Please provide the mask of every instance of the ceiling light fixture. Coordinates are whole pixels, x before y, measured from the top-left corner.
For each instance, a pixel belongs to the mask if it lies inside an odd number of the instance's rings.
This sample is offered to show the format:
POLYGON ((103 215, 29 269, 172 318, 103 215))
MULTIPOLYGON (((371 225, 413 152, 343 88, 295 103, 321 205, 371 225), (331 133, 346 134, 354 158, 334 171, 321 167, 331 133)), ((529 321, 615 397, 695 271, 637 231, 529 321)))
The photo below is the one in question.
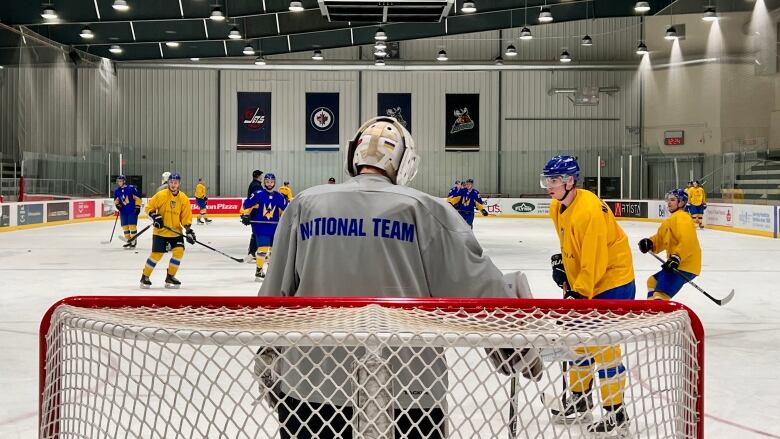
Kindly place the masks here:
POLYGON ((572 61, 572 59, 568 51, 564 49, 560 55, 559 61, 563 63, 568 63, 572 61))
POLYGON ((506 49, 504 55, 509 57, 513 57, 518 55, 517 49, 516 48, 513 44, 509 44, 506 49))
POLYGON ((443 62, 444 61, 448 61, 448 57, 446 51, 443 49, 438 52, 438 54, 436 60, 439 61, 443 62))
POLYGON ((593 45, 593 41, 591 37, 590 36, 586 34, 582 39, 581 41, 581 45, 587 47, 589 47, 593 45))
POLYGON ((521 30, 519 39, 524 40, 530 40, 534 37, 533 36, 530 29, 524 26, 521 30))
POLYGON ((241 39, 241 34, 239 30, 236 26, 233 26, 228 35, 228 38, 233 39, 241 39))
POLYGON ((58 16, 53 6, 49 5, 42 8, 41 17, 45 19, 46 20, 55 20, 59 17, 58 16))
POLYGON ((379 57, 384 57, 388 55, 384 49, 379 49, 374 51, 374 56, 379 57))
POLYGON ((254 62, 255 65, 262 66, 266 65, 266 62, 263 56, 261 55, 257 57, 256 58, 254 62))
POLYGON ((641 40, 636 49, 636 54, 641 55, 646 55, 649 53, 648 49, 646 45, 643 41, 642 42, 641 40))
POLYGON ((498 66, 502 66, 504 63, 503 64, 503 59, 499 54, 494 60, 494 64, 498 66))
POLYGON ((225 21, 226 18, 222 10, 219 6, 215 6, 212 10, 211 14, 209 18, 214 21, 219 22, 225 21))
POLYGON ((248 43, 247 43, 242 52, 245 55, 250 56, 255 54, 255 52, 252 46, 248 43))
POLYGON ((643 13, 642 14, 647 12, 651 9, 648 1, 637 1, 634 8, 635 12, 639 13, 643 13))
POLYGON ((289 5, 288 10, 292 12, 301 12, 305 10, 301 1, 290 1, 289 5))
POLYGON ((93 39, 95 35, 91 28, 87 26, 86 26, 81 30, 80 35, 83 39, 93 39))
POLYGON ((324 59, 324 58, 320 50, 318 49, 319 50, 314 50, 312 57, 312 59, 316 61, 320 61, 324 59))
POLYGON ((540 9, 539 17, 538 15, 538 21, 541 23, 549 23, 553 21, 553 17, 549 8, 545 6, 540 9))
POLYGON ((118 45, 115 44, 110 46, 109 51, 110 52, 114 54, 121 54, 123 51, 123 49, 118 45))
POLYGON ((462 6, 461 11, 464 13, 473 13, 477 11, 474 1, 465 1, 462 6))
POLYGON ((172 48, 176 48, 180 46, 180 43, 176 41, 169 41, 165 43, 167 47, 172 48))
POLYGON ((129 5, 128 5, 126 0, 115 0, 113 3, 112 7, 116 10, 121 12, 125 12, 129 10, 129 5))
POLYGON ((195 62, 200 61, 200 58, 198 57, 191 57, 190 60, 191 61, 195 62))
POLYGON ((385 41, 388 39, 387 35, 383 30, 381 27, 376 31, 374 39, 377 41, 385 41))
POLYGON ((382 67, 386 66, 385 60, 383 57, 379 57, 375 59, 375 65, 378 66, 382 67))
POLYGON ((678 38, 679 36, 677 32, 675 27, 671 24, 667 29, 664 38, 668 40, 674 40, 678 38))
POLYGON ((702 18, 703 21, 711 22, 716 21, 720 18, 718 16, 715 8, 709 5, 706 9, 702 18))
POLYGON ((377 50, 383 50, 387 48, 387 44, 382 41, 377 41, 376 43, 375 41, 374 48, 377 50))

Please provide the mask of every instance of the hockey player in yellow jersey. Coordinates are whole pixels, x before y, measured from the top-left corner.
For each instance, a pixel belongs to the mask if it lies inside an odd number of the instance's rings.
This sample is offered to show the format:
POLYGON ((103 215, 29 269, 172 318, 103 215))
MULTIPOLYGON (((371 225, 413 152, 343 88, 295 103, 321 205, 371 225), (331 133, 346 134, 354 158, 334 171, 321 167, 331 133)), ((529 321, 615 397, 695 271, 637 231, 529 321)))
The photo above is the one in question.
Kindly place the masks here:
POLYGON ((666 194, 667 207, 671 215, 660 225, 656 234, 648 238, 643 238, 639 243, 639 248, 642 253, 652 252, 659 253, 666 250, 667 260, 662 266, 662 270, 647 278, 648 298, 652 299, 669 300, 676 295, 687 281, 684 277, 692 279, 699 275, 701 271, 701 250, 696 231, 696 226, 690 216, 683 211, 689 197, 683 189, 673 189, 666 194), (674 273, 678 269, 682 274, 674 273))
POLYGON ((205 183, 203 179, 199 178, 197 184, 195 188, 195 200, 199 210, 198 224, 208 224, 212 222, 211 220, 206 217, 207 213, 207 204, 208 198, 207 196, 205 183))
POLYGON ((278 188, 278 192, 285 196, 287 203, 291 202, 293 198, 293 192, 289 181, 284 181, 282 186, 278 188))
POLYGON ((152 285, 149 277, 157 264, 165 253, 169 250, 173 253, 168 267, 165 282, 166 288, 179 288, 181 283, 175 278, 184 253, 184 238, 191 244, 195 243, 195 234, 191 227, 192 219, 192 212, 188 196, 180 191, 181 175, 172 172, 168 180, 168 188, 158 192, 148 201, 145 210, 154 224, 152 251, 144 266, 141 281, 141 288, 148 288, 152 285))
MULTIPOLYGON (((564 291, 564 297, 571 299, 634 299, 635 293, 634 275, 630 248, 626 235, 618 225, 612 212, 594 193, 576 187, 580 172, 576 159, 570 156, 555 156, 545 166, 541 175, 541 185, 551 197, 550 214, 560 242, 561 253, 552 257, 553 279, 564 291)), ((593 405, 591 391, 594 379, 593 366, 597 368, 601 399, 605 414, 601 421, 586 426, 589 433, 609 435, 620 434, 628 428, 628 416, 623 405, 626 369, 622 363, 621 346, 609 346, 579 346, 574 349, 578 357, 569 363, 568 386, 571 393, 561 410, 552 410, 553 419, 559 422, 591 422, 593 405)))
POLYGON ((704 228, 703 221, 703 215, 706 208, 706 192, 698 180, 693 180, 693 186, 688 191, 688 210, 694 220, 701 230, 704 228))

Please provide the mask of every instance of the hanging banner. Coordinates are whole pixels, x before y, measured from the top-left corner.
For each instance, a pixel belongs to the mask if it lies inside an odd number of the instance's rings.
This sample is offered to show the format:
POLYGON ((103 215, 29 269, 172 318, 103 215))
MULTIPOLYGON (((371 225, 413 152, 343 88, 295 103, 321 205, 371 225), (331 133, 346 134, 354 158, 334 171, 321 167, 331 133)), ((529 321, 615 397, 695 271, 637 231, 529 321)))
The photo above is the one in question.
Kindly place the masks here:
POLYGON ((479 94, 446 94, 445 117, 445 151, 479 151, 479 94))
POLYGON ((412 130, 412 118, 411 93, 378 93, 377 98, 377 116, 387 116, 392 117, 399 121, 411 134, 412 130))
POLYGON ((307 118, 305 148, 306 151, 339 151, 339 93, 306 93, 306 110, 307 118))
POLYGON ((237 101, 238 105, 237 110, 238 119, 237 134, 237 150, 271 150, 271 92, 237 92, 237 101))

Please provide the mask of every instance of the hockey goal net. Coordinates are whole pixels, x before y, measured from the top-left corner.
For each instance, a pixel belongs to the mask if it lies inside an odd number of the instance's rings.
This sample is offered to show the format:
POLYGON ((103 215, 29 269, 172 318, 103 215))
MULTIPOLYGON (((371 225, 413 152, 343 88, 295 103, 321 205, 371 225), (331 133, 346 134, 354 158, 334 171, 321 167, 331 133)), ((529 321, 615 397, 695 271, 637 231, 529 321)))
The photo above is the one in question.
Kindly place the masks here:
POLYGON ((264 298, 191 297, 80 297, 65 299, 51 307, 42 321, 40 347, 40 438, 269 438, 286 437, 435 438, 522 438, 593 437, 592 426, 614 414, 603 406, 621 404, 626 416, 609 435, 642 438, 703 438, 703 333, 698 318, 683 305, 653 301, 589 301, 487 299, 264 298), (592 405, 565 423, 552 412, 572 407, 573 389, 579 385, 592 399, 592 405), (572 371, 577 368, 580 380, 593 375, 593 381, 573 383, 572 371))

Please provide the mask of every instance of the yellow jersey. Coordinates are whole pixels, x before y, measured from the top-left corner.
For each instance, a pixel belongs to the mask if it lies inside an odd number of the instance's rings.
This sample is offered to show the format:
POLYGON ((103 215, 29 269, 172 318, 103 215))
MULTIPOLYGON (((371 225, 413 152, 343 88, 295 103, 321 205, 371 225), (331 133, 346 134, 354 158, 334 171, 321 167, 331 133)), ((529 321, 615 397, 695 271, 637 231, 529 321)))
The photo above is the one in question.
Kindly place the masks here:
POLYGON ((680 257, 680 263, 679 270, 685 271, 697 275, 701 273, 701 248, 698 239, 696 229, 696 225, 689 214, 678 208, 670 217, 663 221, 655 235, 649 238, 653 241, 653 251, 659 253, 666 250, 667 256, 673 254, 680 257))
POLYGON ((290 202, 291 201, 293 197, 293 193, 292 189, 288 186, 281 186, 278 190, 278 192, 285 196, 288 202, 290 202))
POLYGON ((634 280, 631 250, 625 233, 619 226, 610 208, 590 191, 578 189, 571 205, 561 212, 562 203, 556 199, 551 200, 550 214, 560 241, 564 266, 570 285, 570 289, 586 297, 591 299, 608 290, 622 286, 634 280))
MULTIPOLYGON (((148 214, 155 211, 162 216, 164 225, 183 234, 182 226, 191 226, 192 220, 192 212, 189 200, 186 194, 180 191, 175 195, 167 188, 156 193, 148 202, 144 211, 148 214)), ((153 233, 155 235, 165 237, 176 237, 180 235, 163 228, 154 228, 153 233)))
POLYGON ((703 187, 699 186, 700 187, 691 187, 688 192, 689 198, 689 204, 696 206, 699 206, 706 203, 706 193, 703 187))
POLYGON ((201 199, 206 197, 206 186, 202 183, 198 183, 195 188, 195 198, 199 198, 201 199))

